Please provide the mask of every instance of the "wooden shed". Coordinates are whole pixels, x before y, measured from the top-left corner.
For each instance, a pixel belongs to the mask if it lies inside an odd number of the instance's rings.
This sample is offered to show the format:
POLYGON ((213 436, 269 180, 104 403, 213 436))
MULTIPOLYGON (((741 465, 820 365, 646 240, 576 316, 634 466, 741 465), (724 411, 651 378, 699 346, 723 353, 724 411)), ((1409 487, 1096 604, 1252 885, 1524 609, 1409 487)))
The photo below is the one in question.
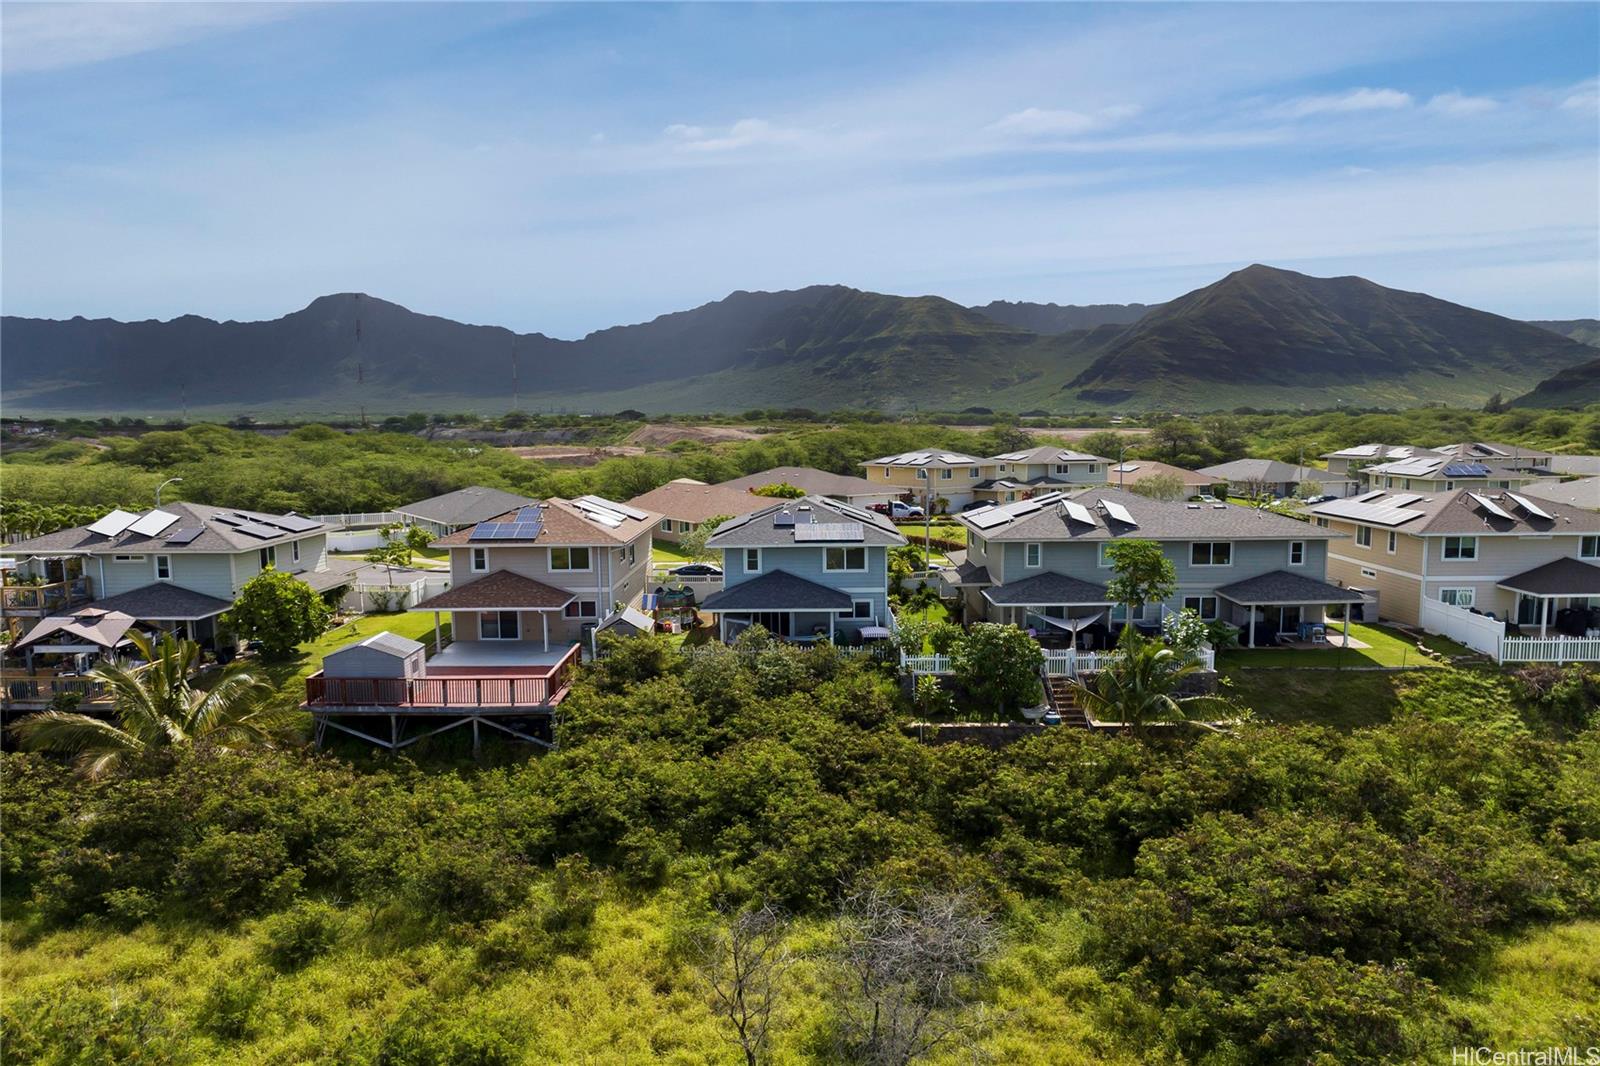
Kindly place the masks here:
POLYGON ((389 632, 381 632, 328 653, 323 662, 323 676, 331 678, 418 678, 424 675, 425 644, 389 632))

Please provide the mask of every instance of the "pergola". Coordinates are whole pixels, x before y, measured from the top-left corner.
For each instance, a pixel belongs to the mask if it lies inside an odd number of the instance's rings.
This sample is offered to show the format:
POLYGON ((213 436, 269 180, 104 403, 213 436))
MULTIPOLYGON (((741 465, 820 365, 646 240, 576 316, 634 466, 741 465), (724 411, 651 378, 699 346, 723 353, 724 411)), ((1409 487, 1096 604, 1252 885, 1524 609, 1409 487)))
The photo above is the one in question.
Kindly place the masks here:
POLYGON ((1101 611, 1108 611, 1114 604, 1105 587, 1063 574, 1047 573, 983 590, 983 597, 997 608, 1021 612, 1024 619, 1029 611, 1041 611, 1060 607, 1064 612, 1073 608, 1099 608, 1092 617, 1084 619, 1052 619, 1045 615, 1039 615, 1048 623, 1069 631, 1075 648, 1079 629, 1098 620, 1101 611))
MULTIPOLYGON (((1549 619, 1556 601, 1600 598, 1600 567, 1571 557, 1564 557, 1497 582, 1497 587, 1513 592, 1517 598, 1519 607, 1524 598, 1535 600, 1539 605, 1539 637, 1547 637, 1549 619)), ((1519 612, 1513 611, 1513 618, 1519 617, 1519 612)))
POLYGON ((1257 608, 1317 607, 1344 605, 1343 635, 1347 646, 1349 638, 1350 605, 1365 600, 1359 592, 1305 576, 1277 570, 1215 589, 1216 596, 1246 609, 1247 647, 1255 648, 1255 612, 1257 608))

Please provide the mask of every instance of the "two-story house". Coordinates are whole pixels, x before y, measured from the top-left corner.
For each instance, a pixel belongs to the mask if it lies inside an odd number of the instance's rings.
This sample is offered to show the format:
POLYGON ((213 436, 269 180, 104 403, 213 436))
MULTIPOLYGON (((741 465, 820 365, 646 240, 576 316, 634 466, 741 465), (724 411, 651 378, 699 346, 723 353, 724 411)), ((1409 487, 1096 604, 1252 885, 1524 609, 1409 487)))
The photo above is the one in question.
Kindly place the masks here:
POLYGON ((1487 461, 1425 452, 1414 457, 1364 466, 1359 473, 1365 491, 1380 490, 1415 491, 1431 494, 1466 489, 1481 491, 1515 489, 1550 476, 1548 471, 1541 472, 1505 461, 1487 461))
POLYGON ((880 457, 863 463, 867 482, 929 508, 931 513, 938 508, 939 501, 945 501, 944 510, 955 511, 975 501, 978 485, 992 477, 993 461, 953 451, 930 449, 880 457))
POLYGON ((774 634, 793 640, 828 639, 841 642, 870 627, 886 630, 894 626, 888 595, 888 552, 908 542, 885 516, 831 499, 811 496, 779 502, 721 526, 707 543, 723 553, 724 589, 706 598, 701 607, 718 615, 720 633, 725 640, 752 624, 760 624, 774 634))
POLYGON ((1325 461, 1327 472, 1334 474, 1357 474, 1364 467, 1378 463, 1406 460, 1425 450, 1411 445, 1398 445, 1377 443, 1355 445, 1324 453, 1320 457, 1325 461))
POLYGON ((479 486, 471 486, 397 507, 395 511, 408 524, 423 528, 436 536, 444 536, 535 502, 530 498, 503 490, 479 486))
POLYGON ((1298 633, 1301 622, 1321 622, 1327 606, 1357 602, 1361 596, 1326 581, 1328 543, 1337 533, 1264 510, 1233 505, 1161 501, 1106 487, 1038 495, 1028 500, 967 512, 957 519, 967 528, 968 550, 945 580, 963 599, 965 619, 1007 622, 1044 632, 1052 629, 1075 633, 1096 625, 1106 633, 1125 624, 1127 608, 1114 602, 1106 587, 1114 574, 1107 548, 1121 540, 1155 541, 1177 570, 1177 587, 1170 599, 1137 607, 1131 622, 1141 628, 1156 629, 1165 615, 1188 607, 1207 620, 1221 619, 1248 628, 1242 640, 1248 645, 1265 635, 1298 633))
POLYGON ((1422 603, 1431 600, 1490 614, 1542 635, 1557 623, 1561 609, 1600 605, 1600 514, 1564 503, 1537 499, 1512 491, 1457 490, 1440 493, 1376 490, 1311 508, 1315 524, 1341 536, 1329 557, 1329 576, 1346 585, 1376 589, 1380 616, 1415 625, 1422 624, 1422 603))
POLYGON ((268 567, 297 575, 321 593, 349 583, 349 575, 327 568, 327 525, 305 517, 244 511, 185 502, 171 502, 140 514, 117 510, 88 525, 65 529, 12 544, 6 549, 19 560, 16 575, 44 580, 42 588, 63 587, 68 591, 60 597, 27 597, 28 586, 7 584, 4 603, 8 620, 62 613, 61 609, 92 601, 98 609, 126 614, 140 622, 209 644, 215 637, 215 618, 230 608, 242 585, 268 567))
POLYGON ((548 653, 564 654, 575 644, 588 645, 589 632, 618 605, 637 606, 648 585, 652 531, 662 516, 591 495, 574 499, 548 498, 436 539, 433 546, 449 550, 451 587, 409 609, 434 614, 436 654, 427 664, 430 674, 451 667, 516 666, 541 662, 548 653), (452 646, 441 650, 438 623, 446 613, 451 617, 452 646))
POLYGON ((980 501, 992 503, 1012 502, 1036 493, 1072 487, 1107 483, 1111 461, 1101 457, 1056 446, 1041 447, 997 455, 988 460, 993 476, 977 485, 974 495, 980 501))
POLYGON ((1251 498, 1266 495, 1283 498, 1301 494, 1348 496, 1354 491, 1357 483, 1354 475, 1330 472, 1319 468, 1262 458, 1242 458, 1202 468, 1197 472, 1212 479, 1216 484, 1226 484, 1231 495, 1251 498))

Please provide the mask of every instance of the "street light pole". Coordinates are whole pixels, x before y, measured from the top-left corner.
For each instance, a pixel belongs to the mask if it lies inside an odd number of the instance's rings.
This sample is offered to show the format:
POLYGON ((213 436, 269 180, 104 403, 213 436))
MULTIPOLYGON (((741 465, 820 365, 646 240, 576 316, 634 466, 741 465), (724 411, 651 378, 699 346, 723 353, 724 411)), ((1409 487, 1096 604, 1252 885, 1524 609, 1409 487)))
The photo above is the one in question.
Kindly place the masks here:
POLYGON ((157 488, 155 492, 155 505, 159 508, 161 504, 161 497, 162 491, 167 485, 175 483, 181 483, 184 479, 181 477, 172 477, 162 482, 157 488))

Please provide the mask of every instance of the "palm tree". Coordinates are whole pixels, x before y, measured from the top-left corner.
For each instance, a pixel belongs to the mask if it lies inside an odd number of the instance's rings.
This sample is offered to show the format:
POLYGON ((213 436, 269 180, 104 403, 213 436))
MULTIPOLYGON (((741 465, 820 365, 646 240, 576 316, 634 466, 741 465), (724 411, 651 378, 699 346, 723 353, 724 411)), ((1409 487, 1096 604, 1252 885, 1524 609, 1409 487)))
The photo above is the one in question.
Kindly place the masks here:
POLYGON ((197 643, 163 634, 158 644, 139 633, 130 637, 149 667, 136 671, 114 661, 101 664, 91 673, 112 693, 117 724, 80 713, 50 710, 21 719, 13 728, 22 748, 72 755, 80 772, 91 778, 101 777, 130 761, 159 750, 190 748, 202 744, 225 751, 250 744, 270 744, 297 723, 298 711, 272 703, 275 691, 271 684, 237 663, 227 668, 213 686, 203 690, 190 684, 201 651, 197 643))
POLYGON ((1189 717, 1186 708, 1202 702, 1216 701, 1218 697, 1208 695, 1182 696, 1174 695, 1182 679, 1202 669, 1197 661, 1185 659, 1158 640, 1141 637, 1129 626, 1115 651, 1089 685, 1075 679, 1069 683, 1079 706, 1094 719, 1128 724, 1136 736, 1143 736, 1146 723, 1184 721, 1189 717))

